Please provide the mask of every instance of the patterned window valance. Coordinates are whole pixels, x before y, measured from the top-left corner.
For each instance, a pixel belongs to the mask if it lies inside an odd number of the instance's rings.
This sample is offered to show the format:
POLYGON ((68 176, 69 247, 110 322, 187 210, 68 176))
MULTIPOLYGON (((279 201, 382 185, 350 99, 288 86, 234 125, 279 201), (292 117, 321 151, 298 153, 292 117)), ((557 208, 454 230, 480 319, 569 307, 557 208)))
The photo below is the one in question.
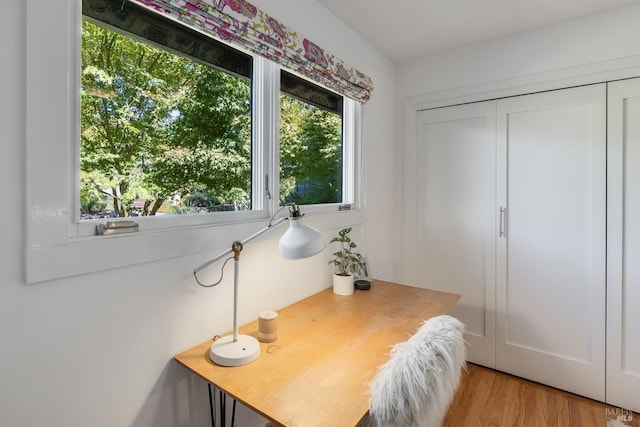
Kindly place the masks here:
POLYGON ((224 41, 241 46, 245 49, 282 65, 346 96, 365 103, 370 98, 373 87, 372 81, 368 76, 344 63, 315 44, 279 22, 251 4, 243 0, 130 0, 151 8, 161 13, 170 15, 181 22, 224 41))

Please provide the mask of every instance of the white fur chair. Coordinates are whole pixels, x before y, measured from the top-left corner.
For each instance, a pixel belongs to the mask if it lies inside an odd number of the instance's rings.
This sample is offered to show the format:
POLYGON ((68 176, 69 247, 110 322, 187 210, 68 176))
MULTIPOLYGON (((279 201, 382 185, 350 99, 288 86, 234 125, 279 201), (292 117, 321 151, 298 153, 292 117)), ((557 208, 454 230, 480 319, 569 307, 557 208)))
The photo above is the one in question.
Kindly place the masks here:
POLYGON ((443 315, 429 319, 422 324, 420 328, 408 341, 395 345, 391 351, 391 359, 382 366, 370 386, 371 395, 370 402, 370 416, 368 424, 380 427, 431 427, 440 426, 459 383, 461 370, 465 362, 466 351, 463 335, 465 326, 453 316, 443 315))

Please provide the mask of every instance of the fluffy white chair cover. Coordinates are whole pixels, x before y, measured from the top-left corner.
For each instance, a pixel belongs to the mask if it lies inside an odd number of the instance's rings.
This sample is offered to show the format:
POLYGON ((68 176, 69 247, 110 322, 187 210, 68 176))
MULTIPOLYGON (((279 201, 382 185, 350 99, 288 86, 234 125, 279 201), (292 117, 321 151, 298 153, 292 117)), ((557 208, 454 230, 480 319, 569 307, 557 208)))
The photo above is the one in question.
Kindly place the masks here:
POLYGON ((432 427, 440 425, 459 383, 461 369, 464 365, 466 352, 463 336, 465 325, 453 317, 446 314, 429 319, 423 323, 418 331, 407 341, 396 345, 392 348, 390 360, 382 366, 370 386, 371 395, 370 402, 370 414, 373 424, 380 427, 432 427))

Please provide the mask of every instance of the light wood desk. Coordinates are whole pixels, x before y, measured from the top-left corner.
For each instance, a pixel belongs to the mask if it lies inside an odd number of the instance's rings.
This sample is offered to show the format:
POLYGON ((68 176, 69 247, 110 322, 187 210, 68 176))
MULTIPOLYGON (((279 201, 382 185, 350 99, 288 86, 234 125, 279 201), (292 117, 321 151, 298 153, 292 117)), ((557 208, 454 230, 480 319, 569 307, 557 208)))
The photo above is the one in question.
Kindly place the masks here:
MULTIPOLYGON (((368 412, 368 385, 377 372, 378 367, 388 360, 390 347, 409 338, 425 319, 438 315, 447 314, 459 299, 459 295, 373 280, 371 290, 357 291, 351 296, 338 296, 328 289, 278 311, 278 339, 272 343, 261 343, 261 354, 255 362, 239 367, 221 367, 212 363, 208 356, 211 340, 175 356, 177 361, 235 399, 279 425, 307 427, 320 426, 355 426, 368 412)), ((257 320, 240 328, 240 333, 257 337, 257 320)))

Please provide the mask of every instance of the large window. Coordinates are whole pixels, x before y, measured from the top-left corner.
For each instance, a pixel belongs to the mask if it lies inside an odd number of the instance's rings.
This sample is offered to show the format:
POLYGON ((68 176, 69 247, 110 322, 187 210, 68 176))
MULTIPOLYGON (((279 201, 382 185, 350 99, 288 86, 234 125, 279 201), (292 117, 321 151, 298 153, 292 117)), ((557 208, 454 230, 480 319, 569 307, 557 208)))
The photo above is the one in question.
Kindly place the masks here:
POLYGON ((261 192, 253 194, 256 179, 270 174, 269 166, 255 161, 252 140, 264 151, 267 144, 279 148, 279 174, 276 191, 280 204, 295 202, 304 205, 340 204, 346 202, 344 167, 344 106, 343 97, 284 70, 280 71, 280 116, 278 141, 257 137, 251 126, 252 114, 268 116, 265 105, 252 107, 253 79, 264 80, 264 68, 254 72, 252 57, 136 5, 127 3, 123 11, 121 1, 85 0, 83 6, 81 80, 82 84, 79 206, 81 219, 178 214, 193 214, 249 210, 260 205, 261 192))
POLYGON ((194 32, 163 20, 138 7, 128 4, 124 20, 118 6, 109 2, 97 9, 104 2, 85 1, 82 12, 93 22, 86 20, 82 24, 80 186, 79 191, 81 218, 140 216, 246 210, 251 208, 251 92, 252 58, 194 32))
POLYGON ((323 214, 351 208, 352 212, 339 215, 351 224, 363 220, 357 208, 361 154, 359 148, 360 104, 282 70, 275 62, 238 50, 178 22, 128 1, 112 0, 27 1, 26 73, 26 278, 29 283, 209 251, 237 237, 238 228, 252 230, 270 218, 283 202, 295 201, 304 204, 308 220, 318 228, 335 227, 336 218, 323 214), (96 226, 107 221, 99 216, 113 216, 116 221, 136 215, 139 233, 96 237, 96 226))

